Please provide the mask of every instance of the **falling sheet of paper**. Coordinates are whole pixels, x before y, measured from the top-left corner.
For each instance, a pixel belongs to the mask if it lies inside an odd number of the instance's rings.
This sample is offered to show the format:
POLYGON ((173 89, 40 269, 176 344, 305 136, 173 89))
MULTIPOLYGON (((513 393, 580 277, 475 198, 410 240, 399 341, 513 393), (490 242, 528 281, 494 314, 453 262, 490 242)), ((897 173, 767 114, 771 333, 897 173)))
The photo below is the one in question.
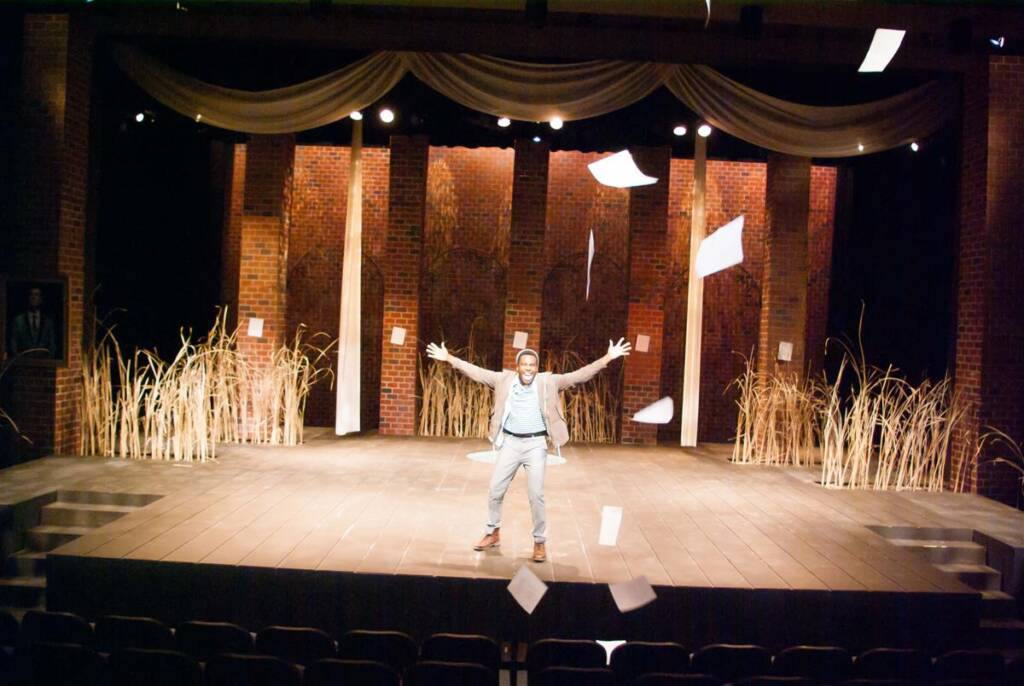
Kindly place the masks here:
POLYGON ((606 665, 610 665, 612 652, 620 645, 627 643, 623 640, 603 640, 597 639, 596 642, 603 647, 606 653, 606 665))
POLYGON ((698 276, 702 278, 742 262, 744 257, 742 246, 742 232, 744 224, 744 216, 740 215, 711 234, 703 239, 699 247, 696 262, 696 271, 698 276))
POLYGON ((585 299, 589 302, 589 294, 591 282, 591 268, 595 252, 595 243, 593 230, 591 229, 589 233, 588 247, 587 270, 586 292, 585 299))
POLYGON ((667 396, 636 412, 632 418, 632 420, 639 423, 654 424, 665 424, 672 420, 674 412, 674 404, 673 399, 669 396, 667 396))
POLYGON ((612 546, 616 545, 618 534, 622 519, 623 511, 622 507, 614 506, 603 506, 602 511, 601 524, 599 536, 599 545, 612 546))
POLYGON ((248 321, 247 335, 250 337, 262 337, 264 320, 261 318, 250 317, 248 321))
POLYGON ((778 360, 787 362, 792 361, 793 347, 793 343, 786 341, 779 341, 778 360))
MULTIPOLYGON (((494 464, 497 460, 497 451, 493 450, 485 450, 476 452, 468 453, 467 458, 475 462, 490 464, 494 464)), ((549 466, 565 464, 567 459, 559 455, 548 453, 546 464, 549 466)))
POLYGON ((860 72, 882 72, 897 53, 902 43, 906 31, 890 29, 878 28, 875 32, 867 53, 858 70, 860 72))
POLYGON ((405 328, 395 326, 392 330, 390 339, 390 343, 397 346, 403 345, 405 340, 406 332, 405 328))
POLYGON ((710 19, 711 13, 711 0, 705 0, 707 12, 706 17, 705 25, 705 29, 708 27, 710 19))
POLYGON ((635 163, 628 150, 624 150, 589 164, 588 168, 597 181, 604 185, 617 188, 626 188, 657 183, 658 178, 648 176, 642 173, 635 163))
POLYGON ((519 331, 515 331, 514 334, 512 346, 517 349, 523 349, 527 347, 528 336, 528 332, 519 331))
POLYGON ((636 343, 634 347, 637 352, 643 352, 645 353, 649 351, 650 337, 646 335, 642 334, 637 335, 636 343))
POLYGON ((547 585, 531 572, 527 565, 523 565, 519 569, 508 586, 508 591, 527 614, 531 614, 547 591, 547 585))
POLYGON ((644 606, 655 600, 657 596, 644 575, 625 582, 609 584, 609 588, 613 597, 615 604, 622 613, 628 612, 644 606))

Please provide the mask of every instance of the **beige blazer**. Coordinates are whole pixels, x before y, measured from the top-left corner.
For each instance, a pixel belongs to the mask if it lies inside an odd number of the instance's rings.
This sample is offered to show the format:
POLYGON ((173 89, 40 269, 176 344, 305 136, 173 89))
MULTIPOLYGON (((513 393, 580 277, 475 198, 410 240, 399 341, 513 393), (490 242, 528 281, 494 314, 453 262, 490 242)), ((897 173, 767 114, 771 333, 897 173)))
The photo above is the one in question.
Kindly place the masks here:
MULTIPOLYGON (((606 356, 571 373, 561 374, 542 372, 537 374, 533 383, 538 383, 541 408, 547 431, 556 447, 560 447, 570 439, 564 415, 560 395, 561 390, 588 381, 605 368, 610 361, 606 356)), ((498 440, 501 429, 501 424, 510 390, 517 376, 517 372, 510 370, 493 371, 484 369, 450 355, 449 362, 457 370, 473 380, 487 385, 494 389, 494 403, 490 419, 488 436, 492 443, 498 440)))

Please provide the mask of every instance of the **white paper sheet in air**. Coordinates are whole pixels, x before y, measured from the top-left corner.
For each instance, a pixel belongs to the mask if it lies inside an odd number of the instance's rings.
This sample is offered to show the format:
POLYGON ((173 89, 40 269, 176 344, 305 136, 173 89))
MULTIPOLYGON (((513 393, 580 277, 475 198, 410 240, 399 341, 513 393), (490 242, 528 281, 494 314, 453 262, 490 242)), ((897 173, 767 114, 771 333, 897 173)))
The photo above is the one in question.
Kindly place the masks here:
POLYGON ((528 332, 519 331, 515 331, 512 346, 517 349, 523 349, 527 347, 528 336, 528 332))
POLYGON ((696 271, 698 276, 702 278, 742 262, 744 257, 742 246, 742 232, 744 224, 744 216, 740 215, 702 240, 698 252, 696 262, 696 271))
POLYGON ((406 328, 394 326, 392 330, 390 340, 391 345, 401 346, 404 344, 406 333, 406 328))
POLYGON ((793 343, 786 341, 779 341, 778 360, 787 362, 792 361, 793 349, 793 343))
POLYGON ((534 574, 524 565, 519 568, 508 586, 508 591, 527 614, 531 614, 547 591, 547 585, 534 574))
POLYGON ((655 600, 657 596, 644 575, 625 582, 608 584, 614 601, 620 612, 628 612, 644 606, 655 600))
POLYGON ((641 352, 645 353, 649 351, 650 337, 646 335, 642 334, 638 334, 634 348, 637 352, 641 352))
POLYGON ((587 273, 586 290, 585 299, 589 302, 589 295, 591 280, 591 268, 595 251, 595 243, 593 230, 591 229, 589 233, 588 246, 587 273))
POLYGON ((631 420, 639 423, 656 424, 665 424, 672 420, 674 412, 674 404, 673 400, 669 395, 642 409, 635 413, 631 420))
POLYGON ((906 32, 905 30, 901 30, 878 28, 875 32, 871 43, 863 61, 858 70, 863 73, 882 72, 888 65, 898 51, 901 45, 906 32))
POLYGON ((588 168, 597 181, 604 185, 617 188, 626 188, 657 183, 658 178, 644 175, 637 166, 628 150, 624 150, 589 164, 588 168))
POLYGON ((623 508, 616 506, 603 506, 602 511, 601 525, 599 536, 599 545, 612 546, 616 545, 618 535, 621 524, 623 512, 623 508))
POLYGON ((261 318, 250 317, 248 321, 247 335, 250 337, 262 337, 264 320, 261 318))

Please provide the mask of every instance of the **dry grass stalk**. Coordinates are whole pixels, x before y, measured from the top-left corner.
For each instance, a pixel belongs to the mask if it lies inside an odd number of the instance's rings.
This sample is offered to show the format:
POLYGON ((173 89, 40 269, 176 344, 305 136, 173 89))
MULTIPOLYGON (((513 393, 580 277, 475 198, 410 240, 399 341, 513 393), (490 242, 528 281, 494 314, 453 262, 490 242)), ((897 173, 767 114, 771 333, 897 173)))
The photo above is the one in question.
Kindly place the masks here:
POLYGON ((322 348, 303 341, 304 327, 300 327, 292 343, 276 350, 268 367, 254 367, 237 352, 237 331, 229 333, 226 328, 226 313, 221 311, 204 340, 193 344, 190 336, 182 331, 181 346, 169 364, 152 351, 137 349, 130 358, 124 358, 114 335, 109 329, 92 348, 83 352, 83 386, 82 453, 136 459, 204 461, 215 457, 217 443, 240 442, 294 445, 301 442, 306 399, 312 386, 331 372, 323 364, 333 342, 322 348), (114 364, 118 375, 116 385, 111 382, 114 364))
MULTIPOLYGON (((418 434, 425 436, 486 437, 493 401, 491 389, 484 385, 475 382, 456 371, 451 365, 426 359, 419 366, 419 372, 422 397, 418 434)), ((484 366, 485 362, 476 350, 474 333, 477 327, 475 322, 471 328, 470 341, 466 348, 451 350, 454 355, 479 366, 484 366)))
MULTIPOLYGON (((620 408, 620 397, 621 371, 611 372, 606 371, 587 382, 564 390, 561 399, 563 413, 569 432, 571 441, 587 443, 616 443, 618 439, 618 420, 620 408)), ((558 353, 548 353, 544 369, 556 373, 566 373, 587 365, 586 361, 577 353, 570 351, 558 353)))
POLYGON ((1021 443, 1014 440, 1007 433, 992 427, 986 427, 987 431, 980 436, 977 442, 973 465, 976 470, 982 462, 981 457, 983 452, 996 452, 998 456, 987 459, 983 462, 1005 464, 1020 474, 1019 482, 1022 496, 1024 496, 1024 450, 1021 443))

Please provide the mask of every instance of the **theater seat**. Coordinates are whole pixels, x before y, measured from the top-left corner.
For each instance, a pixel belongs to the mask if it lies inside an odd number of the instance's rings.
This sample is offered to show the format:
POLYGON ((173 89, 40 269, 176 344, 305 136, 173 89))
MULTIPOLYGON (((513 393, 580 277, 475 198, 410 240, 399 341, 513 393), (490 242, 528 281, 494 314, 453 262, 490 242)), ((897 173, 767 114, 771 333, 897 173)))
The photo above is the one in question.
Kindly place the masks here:
POLYGON ((23 617, 21 625, 21 638, 24 643, 31 643, 41 641, 53 643, 76 644, 91 647, 93 642, 93 634, 91 626, 81 617, 72 613, 29 610, 23 617))
POLYGON ((401 679, 400 674, 390 666, 379 662, 356 660, 347 660, 332 658, 317 661, 307 667, 304 674, 303 686, 399 686, 401 679))
POLYGON ((722 681, 710 675, 696 674, 685 674, 653 673, 640 676, 634 682, 635 686, 722 686, 722 681))
POLYGON ((678 643, 662 642, 631 641, 617 646, 611 653, 610 666, 620 684, 632 684, 635 679, 642 675, 652 673, 685 674, 689 671, 690 656, 688 650, 678 643))
POLYGON ((105 662, 97 652, 90 648, 75 644, 56 643, 44 641, 33 641, 27 648, 32 679, 29 683, 39 686, 106 686, 110 681, 105 662))
POLYGON ((273 656, 260 655, 218 654, 208 661, 205 668, 206 682, 208 686, 301 686, 301 677, 298 667, 273 656))
POLYGON ((418 650, 415 641, 407 634, 395 631, 353 630, 346 633, 338 642, 338 657, 347 660, 367 660, 381 662, 390 666, 400 673, 417 659, 418 650))
POLYGON ((768 675, 749 677, 733 682, 733 686, 815 686, 820 683, 831 684, 837 682, 820 682, 806 677, 792 676, 768 675))
POLYGON ((479 664, 465 662, 421 661, 411 665, 405 670, 404 677, 402 682, 403 686, 498 686, 498 672, 479 664))
POLYGON ((931 678, 932 660, 928 655, 918 650, 910 649, 884 648, 879 648, 866 651, 857 657, 854 663, 853 674, 857 679, 895 679, 914 682, 923 682, 931 678))
POLYGON ((163 623, 151 618, 109 615, 96 620, 94 632, 96 649, 108 653, 129 648, 165 650, 173 650, 176 646, 172 630, 163 623))
POLYGON ((444 633, 438 633, 430 636, 421 644, 419 659, 423 661, 466 662, 478 664, 497 672, 500 667, 500 648, 495 641, 483 635, 444 633))
POLYGON ((118 686, 201 686, 203 682, 201 667, 195 659, 181 652, 169 650, 150 650, 129 648, 113 653, 109 658, 110 671, 112 675, 112 683, 118 686))
POLYGON ((255 642, 255 652, 264 655, 272 655, 288 662, 305 666, 318 660, 335 657, 335 644, 332 638, 325 632, 316 628, 300 627, 270 626, 258 632, 255 642))
POLYGON ((938 657, 933 665, 932 678, 934 682, 969 679, 988 681, 999 684, 1003 682, 1005 675, 1005 660, 1002 654, 996 651, 988 650, 956 650, 944 654, 938 657))
POLYGON ((222 622, 188 621, 179 625, 175 632, 177 649, 188 654, 201 662, 205 662, 215 655, 222 653, 247 654, 252 652, 253 640, 251 635, 246 629, 234 624, 222 622))
POLYGON ((819 683, 832 684, 844 681, 849 678, 852 668, 852 658, 845 649, 833 646, 810 646, 802 645, 784 649, 775 656, 773 666, 773 675, 785 676, 805 677, 819 683))
POLYGON ((609 669, 600 668, 564 667, 557 666, 544 669, 538 673, 530 672, 528 680, 529 686, 616 686, 615 677, 609 669))
POLYGON ((595 641, 587 640, 561 639, 543 639, 530 644, 527 654, 527 667, 530 675, 538 674, 549 667, 605 668, 607 660, 605 649, 595 641))
POLYGON ((703 647, 694 653, 691 660, 691 672, 712 675, 724 681, 730 682, 753 676, 769 675, 771 671, 771 655, 764 647, 746 644, 713 644, 703 647))

